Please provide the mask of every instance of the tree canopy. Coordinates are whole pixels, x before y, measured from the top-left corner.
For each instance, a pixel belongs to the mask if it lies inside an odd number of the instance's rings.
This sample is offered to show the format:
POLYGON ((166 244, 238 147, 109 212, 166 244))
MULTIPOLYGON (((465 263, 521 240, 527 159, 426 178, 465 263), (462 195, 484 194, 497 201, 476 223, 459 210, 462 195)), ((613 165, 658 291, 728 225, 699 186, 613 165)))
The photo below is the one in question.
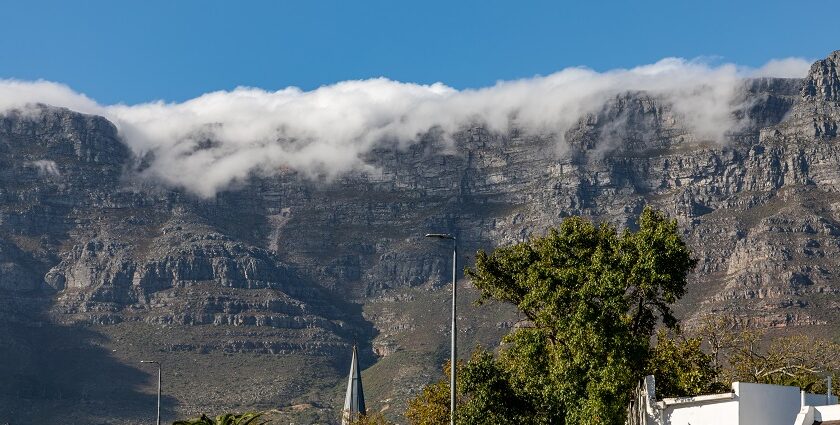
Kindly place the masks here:
POLYGON ((628 392, 644 372, 650 352, 650 340, 659 319, 669 327, 677 322, 669 306, 684 294, 688 274, 696 264, 678 231, 676 222, 651 209, 645 209, 640 217, 637 231, 620 231, 608 224, 597 225, 578 217, 569 218, 546 235, 509 247, 498 248, 491 253, 478 252, 474 269, 468 269, 467 274, 481 292, 482 300, 496 300, 514 304, 530 322, 532 326, 519 329, 505 337, 498 365, 511 380, 510 385, 528 403, 534 423, 622 423, 628 392))
MULTIPOLYGON (((799 386, 808 391, 824 392, 828 374, 833 377, 834 393, 840 392, 840 343, 798 334, 769 338, 764 331, 741 328, 733 317, 708 316, 688 333, 681 333, 670 306, 684 294, 688 275, 696 265, 674 222, 659 212, 646 208, 639 218, 637 231, 619 230, 608 224, 596 225, 580 217, 568 218, 557 228, 522 243, 477 254, 475 266, 465 271, 481 294, 480 302, 503 302, 513 304, 527 319, 504 337, 497 354, 478 348, 467 363, 459 366, 458 410, 456 416, 458 424, 622 424, 629 396, 643 375, 653 374, 656 378, 658 396, 686 396, 727 391, 733 381, 799 386)), ((447 424, 449 419, 448 384, 444 379, 427 387, 410 405, 406 416, 413 425, 447 424)))
POLYGON ((657 334, 656 343, 652 348, 646 373, 656 377, 656 394, 660 397, 678 397, 723 392, 729 390, 728 382, 721 381, 721 369, 713 359, 713 356, 704 352, 701 347, 703 342, 701 337, 688 337, 678 332, 672 332, 676 335, 671 336, 664 330, 660 330, 657 334))
POLYGON ((720 316, 707 316, 694 332, 696 338, 705 342, 718 372, 717 381, 727 383, 736 381, 795 386, 811 392, 826 392, 826 377, 831 375, 835 394, 840 388, 840 344, 830 340, 801 334, 791 334, 769 339, 766 330, 752 329, 739 329, 732 317, 720 316))
POLYGON ((269 423, 267 422, 258 422, 258 420, 263 414, 263 412, 247 412, 242 414, 226 413, 218 415, 214 418, 209 417, 203 414, 200 417, 186 420, 181 420, 173 422, 173 425, 261 425, 269 423))
POLYGON ((647 370, 651 353, 650 342, 658 322, 670 327, 677 323, 669 306, 684 294, 688 275, 696 263, 678 231, 676 222, 651 209, 645 209, 639 218, 637 231, 620 231, 608 224, 596 225, 580 217, 568 218, 546 234, 515 245, 476 254, 475 267, 466 269, 466 274, 481 294, 480 302, 496 301, 513 304, 528 321, 504 337, 498 356, 479 350, 461 370, 461 392, 466 401, 456 414, 460 424, 492 424, 618 424, 624 422, 624 412, 631 389, 647 370))

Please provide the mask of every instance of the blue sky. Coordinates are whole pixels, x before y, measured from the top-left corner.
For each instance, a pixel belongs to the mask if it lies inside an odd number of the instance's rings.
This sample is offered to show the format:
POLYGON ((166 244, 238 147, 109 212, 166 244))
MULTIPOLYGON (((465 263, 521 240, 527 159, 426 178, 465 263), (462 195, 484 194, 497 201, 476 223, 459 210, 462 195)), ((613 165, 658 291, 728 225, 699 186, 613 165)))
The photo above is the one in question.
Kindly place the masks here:
POLYGON ((182 101, 210 91, 227 90, 242 85, 274 90, 294 85, 306 90, 344 80, 385 76, 396 80, 421 83, 443 82, 455 88, 485 87, 499 80, 524 78, 581 65, 600 71, 652 63, 664 57, 710 57, 747 66, 758 66, 774 58, 790 57, 819 58, 840 47, 840 30, 824 18, 837 10, 832 1, 541 1, 302 1, 292 2, 270 1, 52 1, 30 0, 3 4, 0 31, 0 77, 27 80, 44 79, 64 83, 104 104, 123 102, 131 104, 153 100, 182 101))

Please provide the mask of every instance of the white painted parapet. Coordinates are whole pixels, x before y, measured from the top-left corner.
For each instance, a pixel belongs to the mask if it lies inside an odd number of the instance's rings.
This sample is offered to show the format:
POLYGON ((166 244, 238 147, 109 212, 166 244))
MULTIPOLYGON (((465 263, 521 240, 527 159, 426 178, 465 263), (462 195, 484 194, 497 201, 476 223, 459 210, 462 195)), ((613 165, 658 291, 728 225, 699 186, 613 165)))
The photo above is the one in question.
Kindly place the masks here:
POLYGON ((802 407, 799 413, 796 418, 794 425, 813 425, 814 421, 814 414, 815 410, 813 406, 806 406, 808 405, 802 407))
POLYGON ((829 405, 817 406, 813 407, 814 413, 813 421, 825 422, 830 421, 840 421, 840 405, 836 404, 836 397, 834 397, 835 404, 829 405))
POLYGON ((813 394, 802 391, 797 387, 736 382, 732 384, 732 391, 728 393, 689 397, 667 398, 657 402, 655 396, 655 380, 650 376, 645 378, 628 410, 628 424, 634 425, 812 425, 815 421, 840 420, 840 405, 837 405, 837 397, 827 394, 813 394))

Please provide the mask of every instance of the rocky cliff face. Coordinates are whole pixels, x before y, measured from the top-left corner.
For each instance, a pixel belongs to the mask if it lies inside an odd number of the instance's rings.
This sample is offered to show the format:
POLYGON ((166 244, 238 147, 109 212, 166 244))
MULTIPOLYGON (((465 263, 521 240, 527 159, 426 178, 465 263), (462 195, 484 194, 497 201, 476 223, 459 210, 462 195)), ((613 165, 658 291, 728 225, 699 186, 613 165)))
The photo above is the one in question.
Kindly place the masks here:
MULTIPOLYGON (((151 355, 173 364, 170 410, 184 412, 221 406, 277 407, 300 397, 327 406, 354 341, 366 347, 366 363, 395 378, 376 394, 383 400, 396 394, 405 381, 418 386, 417 376, 428 377, 445 338, 445 327, 420 332, 429 303, 445 304, 448 258, 442 248, 420 237, 429 230, 455 233, 467 263, 473 251, 522 240, 576 214, 631 227, 646 204, 662 209, 678 219, 700 262, 681 310, 688 323, 708 313, 732 315, 746 325, 772 327, 799 326, 810 332, 837 332, 840 279, 834 269, 840 250, 840 149, 836 133, 840 116, 840 50, 813 65, 807 79, 760 79, 745 81, 736 118, 742 125, 724 140, 706 140, 694 134, 667 102, 645 93, 623 93, 580 121, 563 136, 568 149, 560 149, 555 135, 530 135, 516 128, 503 135, 467 125, 454 138, 454 147, 431 134, 403 149, 376 149, 364 159, 375 171, 350 173, 334 181, 315 181, 290 171, 274 178, 254 177, 245 184, 207 201, 132 177, 141 164, 121 142, 114 126, 104 119, 46 106, 0 116, 0 328, 12 341, 4 355, 19 363, 0 362, 13 379, 0 386, 7 411, 31 416, 35 405, 67 409, 81 399, 96 404, 114 397, 107 384, 94 385, 77 375, 45 375, 30 359, 48 336, 92 331, 67 353, 96 357, 130 382, 144 382, 142 373, 125 365, 151 355), (401 352, 421 353, 417 357, 383 366, 401 352), (426 369, 403 374, 411 361, 425 363, 426 369), (197 396, 189 387, 197 382, 212 389, 197 396), (235 389, 216 383, 221 378, 235 389)), ((465 329, 475 341, 491 342, 510 326, 506 312, 490 323, 469 322, 465 329)), ((130 406, 141 412, 141 394, 120 393, 130 406)))

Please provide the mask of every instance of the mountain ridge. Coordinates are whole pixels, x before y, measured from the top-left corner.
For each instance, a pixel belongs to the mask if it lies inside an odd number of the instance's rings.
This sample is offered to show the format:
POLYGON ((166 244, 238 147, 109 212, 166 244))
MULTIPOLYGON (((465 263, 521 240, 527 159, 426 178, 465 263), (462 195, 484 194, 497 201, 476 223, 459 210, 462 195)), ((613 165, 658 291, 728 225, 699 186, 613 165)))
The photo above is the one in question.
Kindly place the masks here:
MULTIPOLYGON (((837 333, 840 280, 831 267, 840 252, 840 148, 836 145, 840 108, 839 50, 813 65, 806 79, 754 79, 743 82, 733 120, 740 123, 721 142, 698 136, 674 108, 658 96, 632 91, 613 97, 598 110, 581 117, 563 136, 564 148, 559 150, 556 134, 530 134, 513 126, 506 132, 492 132, 480 125, 466 125, 447 141, 430 132, 407 146, 377 146, 361 159, 376 171, 353 171, 329 181, 307 178, 291 170, 272 176, 254 176, 209 200, 132 176, 144 165, 120 140, 117 128, 103 118, 46 106, 0 115, 0 330, 13 341, 3 356, 24 360, 52 335, 85 332, 84 343, 70 351, 85 353, 92 349, 140 391, 109 399, 109 384, 87 385, 93 378, 75 374, 54 379, 37 371, 37 361, 3 366, 14 379, 0 390, 0 420, 4 411, 30 419, 53 419, 36 405, 53 403, 56 412, 72 411, 83 424, 93 418, 75 402, 102 398, 125 404, 124 414, 99 420, 128 422, 142 413, 150 388, 135 366, 141 355, 161 356, 176 370, 167 407, 173 415, 234 406, 269 408, 306 400, 323 407, 318 420, 332 419, 330 407, 353 342, 360 342, 363 367, 396 377, 372 392, 371 405, 397 410, 414 389, 431 379, 445 347, 445 325, 423 326, 440 319, 427 316, 432 305, 443 310, 450 266, 444 251, 421 237, 427 231, 446 231, 458 235, 461 264, 469 264, 471 252, 517 242, 557 224, 566 216, 579 215, 629 228, 645 205, 656 207, 676 218, 700 262, 679 310, 689 326, 705 314, 728 314, 743 325, 837 333), (188 390, 195 382, 213 389, 197 397, 188 390), (28 393, 18 389, 27 380, 43 383, 28 393), (65 388, 61 396, 49 395, 48 387, 65 388), (233 392, 216 380, 232 381, 233 392), (225 364, 226 371, 216 371, 212 363, 225 364), (32 329, 31 337, 15 328, 32 329)), ((496 319, 465 305, 465 343, 493 344, 517 319, 513 312, 500 307, 496 319)), ((78 359, 62 360, 86 370, 78 359)))

